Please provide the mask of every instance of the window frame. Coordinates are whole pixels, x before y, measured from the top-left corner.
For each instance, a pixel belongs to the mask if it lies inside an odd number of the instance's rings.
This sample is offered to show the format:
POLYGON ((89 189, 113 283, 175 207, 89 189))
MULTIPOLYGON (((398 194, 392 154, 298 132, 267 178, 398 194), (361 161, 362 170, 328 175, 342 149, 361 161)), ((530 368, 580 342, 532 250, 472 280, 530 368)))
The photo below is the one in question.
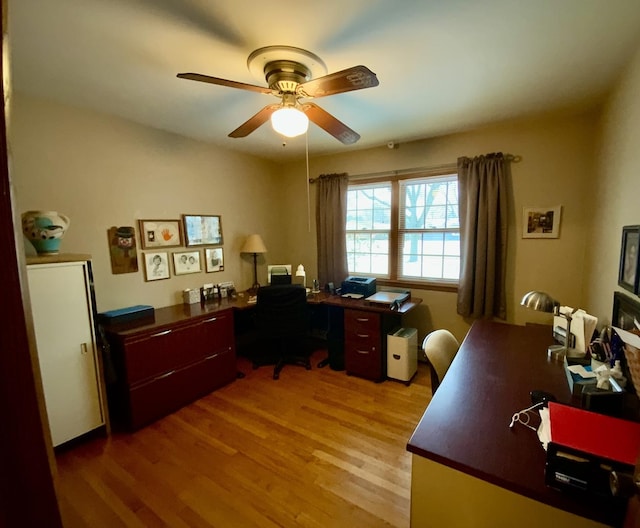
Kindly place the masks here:
MULTIPOLYGON (((418 279, 414 280, 399 278, 400 254, 399 242, 400 238, 399 224, 400 216, 400 181, 444 177, 452 175, 457 176, 457 168, 455 165, 446 167, 402 173, 393 173, 377 176, 349 177, 349 191, 354 186, 376 184, 388 182, 391 186, 391 213, 389 235, 389 272, 388 277, 381 277, 377 275, 368 273, 358 273, 358 275, 375 277, 378 284, 387 286, 434 290, 439 291, 458 291, 459 280, 447 279, 418 279)), ((346 233, 358 233, 359 231, 346 230, 346 233)), ((452 231, 448 229, 444 231, 452 231)))

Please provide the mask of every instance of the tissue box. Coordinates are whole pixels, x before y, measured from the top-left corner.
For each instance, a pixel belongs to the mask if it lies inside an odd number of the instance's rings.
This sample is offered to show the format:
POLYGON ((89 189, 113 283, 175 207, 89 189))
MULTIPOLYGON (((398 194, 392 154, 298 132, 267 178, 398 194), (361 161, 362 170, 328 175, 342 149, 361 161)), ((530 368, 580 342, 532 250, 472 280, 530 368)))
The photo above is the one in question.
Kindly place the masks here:
POLYGON ((597 382, 597 378, 583 378, 579 375, 571 372, 569 369, 569 365, 579 364, 583 365, 587 371, 591 370, 590 359, 570 358, 564 357, 564 368, 570 388, 574 396, 581 396, 584 387, 589 386, 595 387, 597 382))
POLYGON ((186 304, 192 304, 200 302, 200 291, 193 289, 187 289, 183 291, 183 302, 186 304))

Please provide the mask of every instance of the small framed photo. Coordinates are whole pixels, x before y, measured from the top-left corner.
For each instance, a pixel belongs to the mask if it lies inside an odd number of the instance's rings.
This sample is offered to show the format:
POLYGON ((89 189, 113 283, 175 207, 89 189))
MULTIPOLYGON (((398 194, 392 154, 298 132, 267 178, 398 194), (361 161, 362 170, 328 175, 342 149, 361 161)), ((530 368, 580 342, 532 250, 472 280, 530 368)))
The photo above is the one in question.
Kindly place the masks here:
POLYGON ((156 280, 167 279, 170 277, 168 256, 167 252, 144 252, 145 274, 146 281, 152 281, 156 280))
POLYGON ((174 271, 175 275, 180 275, 201 272, 200 251, 189 251, 185 252, 173 252, 174 271))
POLYGON ((640 281, 639 257, 640 235, 640 225, 624 226, 622 233, 618 283, 623 288, 636 294, 640 293, 639 287, 640 281))
POLYGON ((216 248, 209 248, 205 249, 206 267, 206 273, 224 271, 223 248, 221 247, 216 248))
POLYGON ((215 245, 223 245, 223 238, 221 222, 221 217, 218 215, 182 215, 184 227, 186 246, 215 245))
POLYGON ((182 226, 180 220, 138 220, 139 225, 141 244, 143 249, 163 247, 178 247, 183 245, 182 226))
POLYGON ((638 327, 636 325, 640 324, 640 303, 622 292, 614 291, 614 297, 612 319, 612 325, 624 330, 633 331, 637 331, 638 327))
POLYGON ((551 207, 523 207, 523 238, 558 238, 559 234, 561 218, 561 206, 555 206, 551 207))

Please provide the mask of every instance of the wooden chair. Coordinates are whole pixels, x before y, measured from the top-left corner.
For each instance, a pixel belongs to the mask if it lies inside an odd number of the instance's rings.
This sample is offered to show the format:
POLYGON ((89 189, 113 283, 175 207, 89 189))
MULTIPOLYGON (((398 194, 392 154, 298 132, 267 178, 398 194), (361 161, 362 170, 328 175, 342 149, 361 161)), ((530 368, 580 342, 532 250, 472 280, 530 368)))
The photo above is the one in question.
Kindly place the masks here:
POLYGON ((431 332, 424 339, 422 345, 423 350, 430 364, 432 394, 434 394, 442 381, 458 350, 460 345, 454 335, 449 331, 445 329, 439 329, 431 332))

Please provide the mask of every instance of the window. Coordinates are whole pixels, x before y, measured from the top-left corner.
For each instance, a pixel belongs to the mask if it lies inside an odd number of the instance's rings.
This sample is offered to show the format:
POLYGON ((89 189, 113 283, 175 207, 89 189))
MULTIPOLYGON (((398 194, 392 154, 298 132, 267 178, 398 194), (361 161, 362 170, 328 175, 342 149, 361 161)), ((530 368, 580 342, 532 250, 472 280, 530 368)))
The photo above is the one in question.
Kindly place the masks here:
POLYGON ((384 181, 350 183, 348 191, 346 233, 348 268, 350 274, 369 275, 400 282, 458 282, 460 266, 460 245, 457 174, 430 176, 422 175, 410 177, 397 177, 384 181))

